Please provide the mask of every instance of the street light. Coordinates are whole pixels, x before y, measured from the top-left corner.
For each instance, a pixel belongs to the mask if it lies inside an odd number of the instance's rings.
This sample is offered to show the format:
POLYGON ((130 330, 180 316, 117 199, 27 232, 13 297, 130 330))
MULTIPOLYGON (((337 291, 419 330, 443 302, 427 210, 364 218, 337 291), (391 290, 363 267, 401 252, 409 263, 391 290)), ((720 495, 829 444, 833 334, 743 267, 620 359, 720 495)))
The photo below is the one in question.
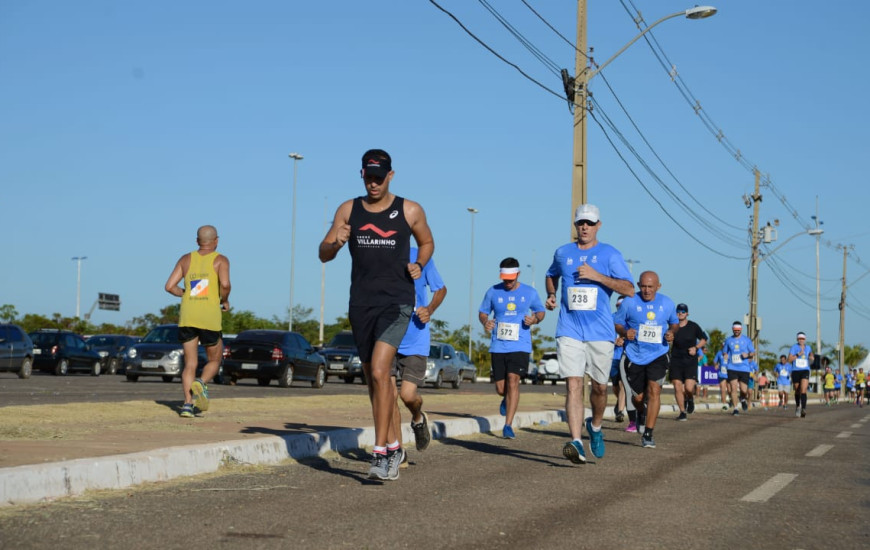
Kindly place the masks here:
POLYGON ((816 350, 820 357, 822 353, 821 348, 822 343, 821 340, 820 303, 820 237, 823 232, 819 226, 823 223, 818 216, 818 195, 816 198, 816 215, 810 217, 815 221, 815 229, 809 231, 810 234, 816 236, 816 315, 817 327, 816 350))
POLYGON ((627 263, 630 271, 630 274, 633 274, 633 265, 641 262, 639 260, 627 259, 623 260, 627 263))
POLYGON ((468 354, 469 360, 473 362, 472 353, 472 338, 473 316, 474 309, 473 306, 473 270, 474 248, 474 215, 480 211, 476 208, 468 207, 467 210, 471 216, 470 251, 469 305, 469 330, 468 335, 469 339, 468 348, 468 354))
POLYGON ((292 205, 291 216, 291 257, 290 280, 290 295, 289 312, 288 331, 293 331, 293 326, 294 289, 295 261, 295 245, 296 211, 296 192, 297 170, 297 162, 303 159, 302 155, 294 152, 288 155, 293 161, 292 205))
POLYGON ((81 319, 80 312, 81 286, 81 265, 82 261, 88 258, 85 256, 78 257, 72 257, 71 259, 77 262, 77 283, 76 306, 76 318, 81 319))
POLYGON ((574 80, 568 78, 567 71, 563 69, 563 77, 569 102, 574 104, 574 138, 571 217, 578 206, 587 203, 586 123, 586 108, 589 82, 597 74, 623 52, 653 28, 666 20, 681 16, 694 20, 707 18, 715 14, 718 10, 711 6, 697 6, 665 16, 648 26, 610 58, 591 72, 587 65, 586 22, 586 0, 578 0, 578 21, 574 80))

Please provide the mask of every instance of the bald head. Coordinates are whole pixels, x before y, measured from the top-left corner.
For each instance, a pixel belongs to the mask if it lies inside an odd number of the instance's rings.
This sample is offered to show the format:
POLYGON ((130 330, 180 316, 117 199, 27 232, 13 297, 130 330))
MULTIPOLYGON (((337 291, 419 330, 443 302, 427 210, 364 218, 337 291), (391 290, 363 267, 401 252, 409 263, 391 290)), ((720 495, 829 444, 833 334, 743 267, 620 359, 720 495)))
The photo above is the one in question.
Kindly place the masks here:
POLYGON ((197 243, 201 246, 206 246, 213 245, 216 241, 218 237, 217 232, 215 227, 210 225, 204 225, 199 228, 197 232, 197 243))
POLYGON ((638 283, 638 286, 640 290, 641 298, 645 301, 650 301, 654 299, 657 292, 661 285, 657 273, 652 271, 644 271, 640 276, 638 283))

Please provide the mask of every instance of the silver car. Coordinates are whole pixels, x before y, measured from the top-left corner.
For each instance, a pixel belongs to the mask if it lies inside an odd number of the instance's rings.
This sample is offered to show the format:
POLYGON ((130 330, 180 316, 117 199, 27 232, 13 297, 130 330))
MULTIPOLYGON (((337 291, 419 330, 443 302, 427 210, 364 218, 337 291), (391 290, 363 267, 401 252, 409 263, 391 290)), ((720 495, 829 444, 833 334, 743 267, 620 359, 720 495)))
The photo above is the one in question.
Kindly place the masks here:
MULTIPOLYGON (((184 366, 184 356, 178 333, 178 324, 156 326, 139 342, 130 347, 125 354, 124 363, 126 377, 129 382, 137 382, 140 376, 160 376, 164 382, 172 382, 176 377, 180 377, 184 366)), ((198 356, 198 368, 201 369, 207 362, 204 349, 200 345, 198 356)))
POLYGON ((452 345, 440 342, 432 342, 430 346, 430 350, 424 382, 432 384, 437 389, 443 388, 443 382, 450 382, 455 390, 460 387, 462 380, 460 373, 460 362, 456 352, 452 345))

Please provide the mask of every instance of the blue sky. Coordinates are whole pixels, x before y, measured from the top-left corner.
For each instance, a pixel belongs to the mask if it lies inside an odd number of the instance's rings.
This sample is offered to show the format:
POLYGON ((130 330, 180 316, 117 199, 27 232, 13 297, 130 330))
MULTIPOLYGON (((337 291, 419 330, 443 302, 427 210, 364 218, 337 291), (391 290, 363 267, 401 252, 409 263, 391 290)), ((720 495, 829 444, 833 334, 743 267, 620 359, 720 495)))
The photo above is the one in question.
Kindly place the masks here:
MULTIPOLYGON (((20 313, 75 314, 76 256, 88 256, 82 265, 82 310, 88 310, 100 291, 120 294, 121 312, 95 311, 91 321, 120 323, 174 302, 162 287, 178 256, 194 248, 196 227, 208 223, 219 228, 221 251, 232 260, 233 306, 266 317, 285 317, 289 300, 292 151, 305 156, 298 164, 295 285, 295 302, 319 312, 321 267, 315 250, 340 201, 363 193, 358 160, 365 149, 379 146, 394 155, 393 191, 423 204, 436 239, 436 262, 449 291, 437 316, 459 329, 496 279, 499 260, 514 255, 524 267, 520 280, 540 287, 554 250, 569 239, 573 120, 565 103, 492 55, 428 0, 311 2, 293 1, 82 2, 5 0, 0 7, 0 183, 5 245, 0 270, 0 303, 13 303, 20 313), (471 220, 466 207, 476 207, 473 286, 469 289, 471 220)), ((836 341, 842 256, 837 244, 853 245, 847 263, 846 343, 870 345, 870 276, 870 231, 866 227, 866 172, 868 111, 866 71, 868 3, 857 1, 818 2, 729 0, 709 20, 670 19, 651 32, 686 86, 681 92, 642 39, 605 69, 591 84, 597 118, 613 120, 606 134, 590 119, 588 132, 589 200, 602 210, 601 240, 616 245, 633 264, 634 275, 649 268, 659 272, 665 294, 690 306, 690 317, 706 328, 726 329, 748 311, 750 213, 740 197, 753 191, 752 164, 774 185, 762 187, 761 225, 779 219, 777 246, 805 229, 818 204, 825 232, 821 240, 822 341, 836 341), (620 141, 618 155, 608 142, 618 131, 685 206, 669 197, 620 141), (685 90, 701 105, 714 133, 686 102, 685 90), (713 135, 721 129, 730 150, 713 135)), ((483 41, 549 89, 561 94, 560 66, 574 72, 574 50, 519 0, 489 0, 490 5, 545 56, 546 63, 534 58, 478 1, 438 0, 483 41)), ((815 341, 815 239, 800 234, 761 263, 759 289, 762 335, 776 352, 802 329, 815 341)), ((638 32, 620 1, 589 1, 588 43, 601 63, 638 32)), ((346 312, 350 265, 346 251, 326 267, 326 321, 346 312)), ((526 0, 545 20, 572 42, 576 35, 576 1, 526 0)), ((624 0, 649 22, 690 6, 678 0, 624 0)), ((542 327, 552 335, 557 315, 550 313, 542 327)))

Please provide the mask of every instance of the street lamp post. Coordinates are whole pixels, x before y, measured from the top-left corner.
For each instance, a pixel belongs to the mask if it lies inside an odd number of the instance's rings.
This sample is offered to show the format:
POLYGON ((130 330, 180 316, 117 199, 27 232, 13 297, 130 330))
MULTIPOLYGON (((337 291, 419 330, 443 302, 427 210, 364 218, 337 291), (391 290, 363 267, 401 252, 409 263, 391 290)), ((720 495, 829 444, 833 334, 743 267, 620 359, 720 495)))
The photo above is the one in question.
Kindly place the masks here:
POLYGON ((623 260, 628 264, 629 270, 631 275, 632 274, 633 276, 633 265, 641 262, 638 260, 628 259, 623 260))
POLYGON ((77 262, 77 282, 76 305, 76 318, 81 319, 80 311, 81 289, 81 265, 82 261, 88 258, 85 256, 71 257, 72 260, 77 262))
MULTIPOLYGON (((714 15, 717 11, 713 6, 698 6, 665 16, 648 26, 606 61, 591 72, 587 62, 586 29, 587 12, 585 0, 578 0, 578 18, 575 63, 575 76, 572 82, 566 80, 566 90, 569 95, 568 99, 574 106, 574 138, 571 217, 578 206, 587 202, 586 125, 586 108, 589 82, 599 72, 650 30, 666 20, 681 16, 691 19, 702 19, 714 15)), ((563 71, 563 77, 567 77, 567 72, 563 71)))
POLYGON ((296 211, 296 194, 297 172, 297 163, 304 158, 301 154, 293 152, 288 155, 293 161, 292 203, 291 218, 291 256, 290 279, 290 291, 289 312, 288 331, 293 331, 293 326, 294 289, 295 265, 295 255, 296 211))
POLYGON ((816 215, 811 217, 815 223, 815 229, 810 231, 811 234, 816 236, 816 315, 817 327, 816 352, 821 357, 822 353, 821 348, 822 344, 821 333, 820 308, 820 237, 824 231, 819 228, 823 222, 819 220, 818 211, 818 195, 816 198, 816 215))
POLYGON ((469 289, 469 330, 468 335, 469 339, 468 348, 468 354, 469 360, 473 362, 472 353, 472 341, 473 319, 474 308, 473 307, 473 274, 474 252, 474 215, 480 211, 476 208, 468 207, 467 209, 471 216, 470 249, 470 266, 469 289))

